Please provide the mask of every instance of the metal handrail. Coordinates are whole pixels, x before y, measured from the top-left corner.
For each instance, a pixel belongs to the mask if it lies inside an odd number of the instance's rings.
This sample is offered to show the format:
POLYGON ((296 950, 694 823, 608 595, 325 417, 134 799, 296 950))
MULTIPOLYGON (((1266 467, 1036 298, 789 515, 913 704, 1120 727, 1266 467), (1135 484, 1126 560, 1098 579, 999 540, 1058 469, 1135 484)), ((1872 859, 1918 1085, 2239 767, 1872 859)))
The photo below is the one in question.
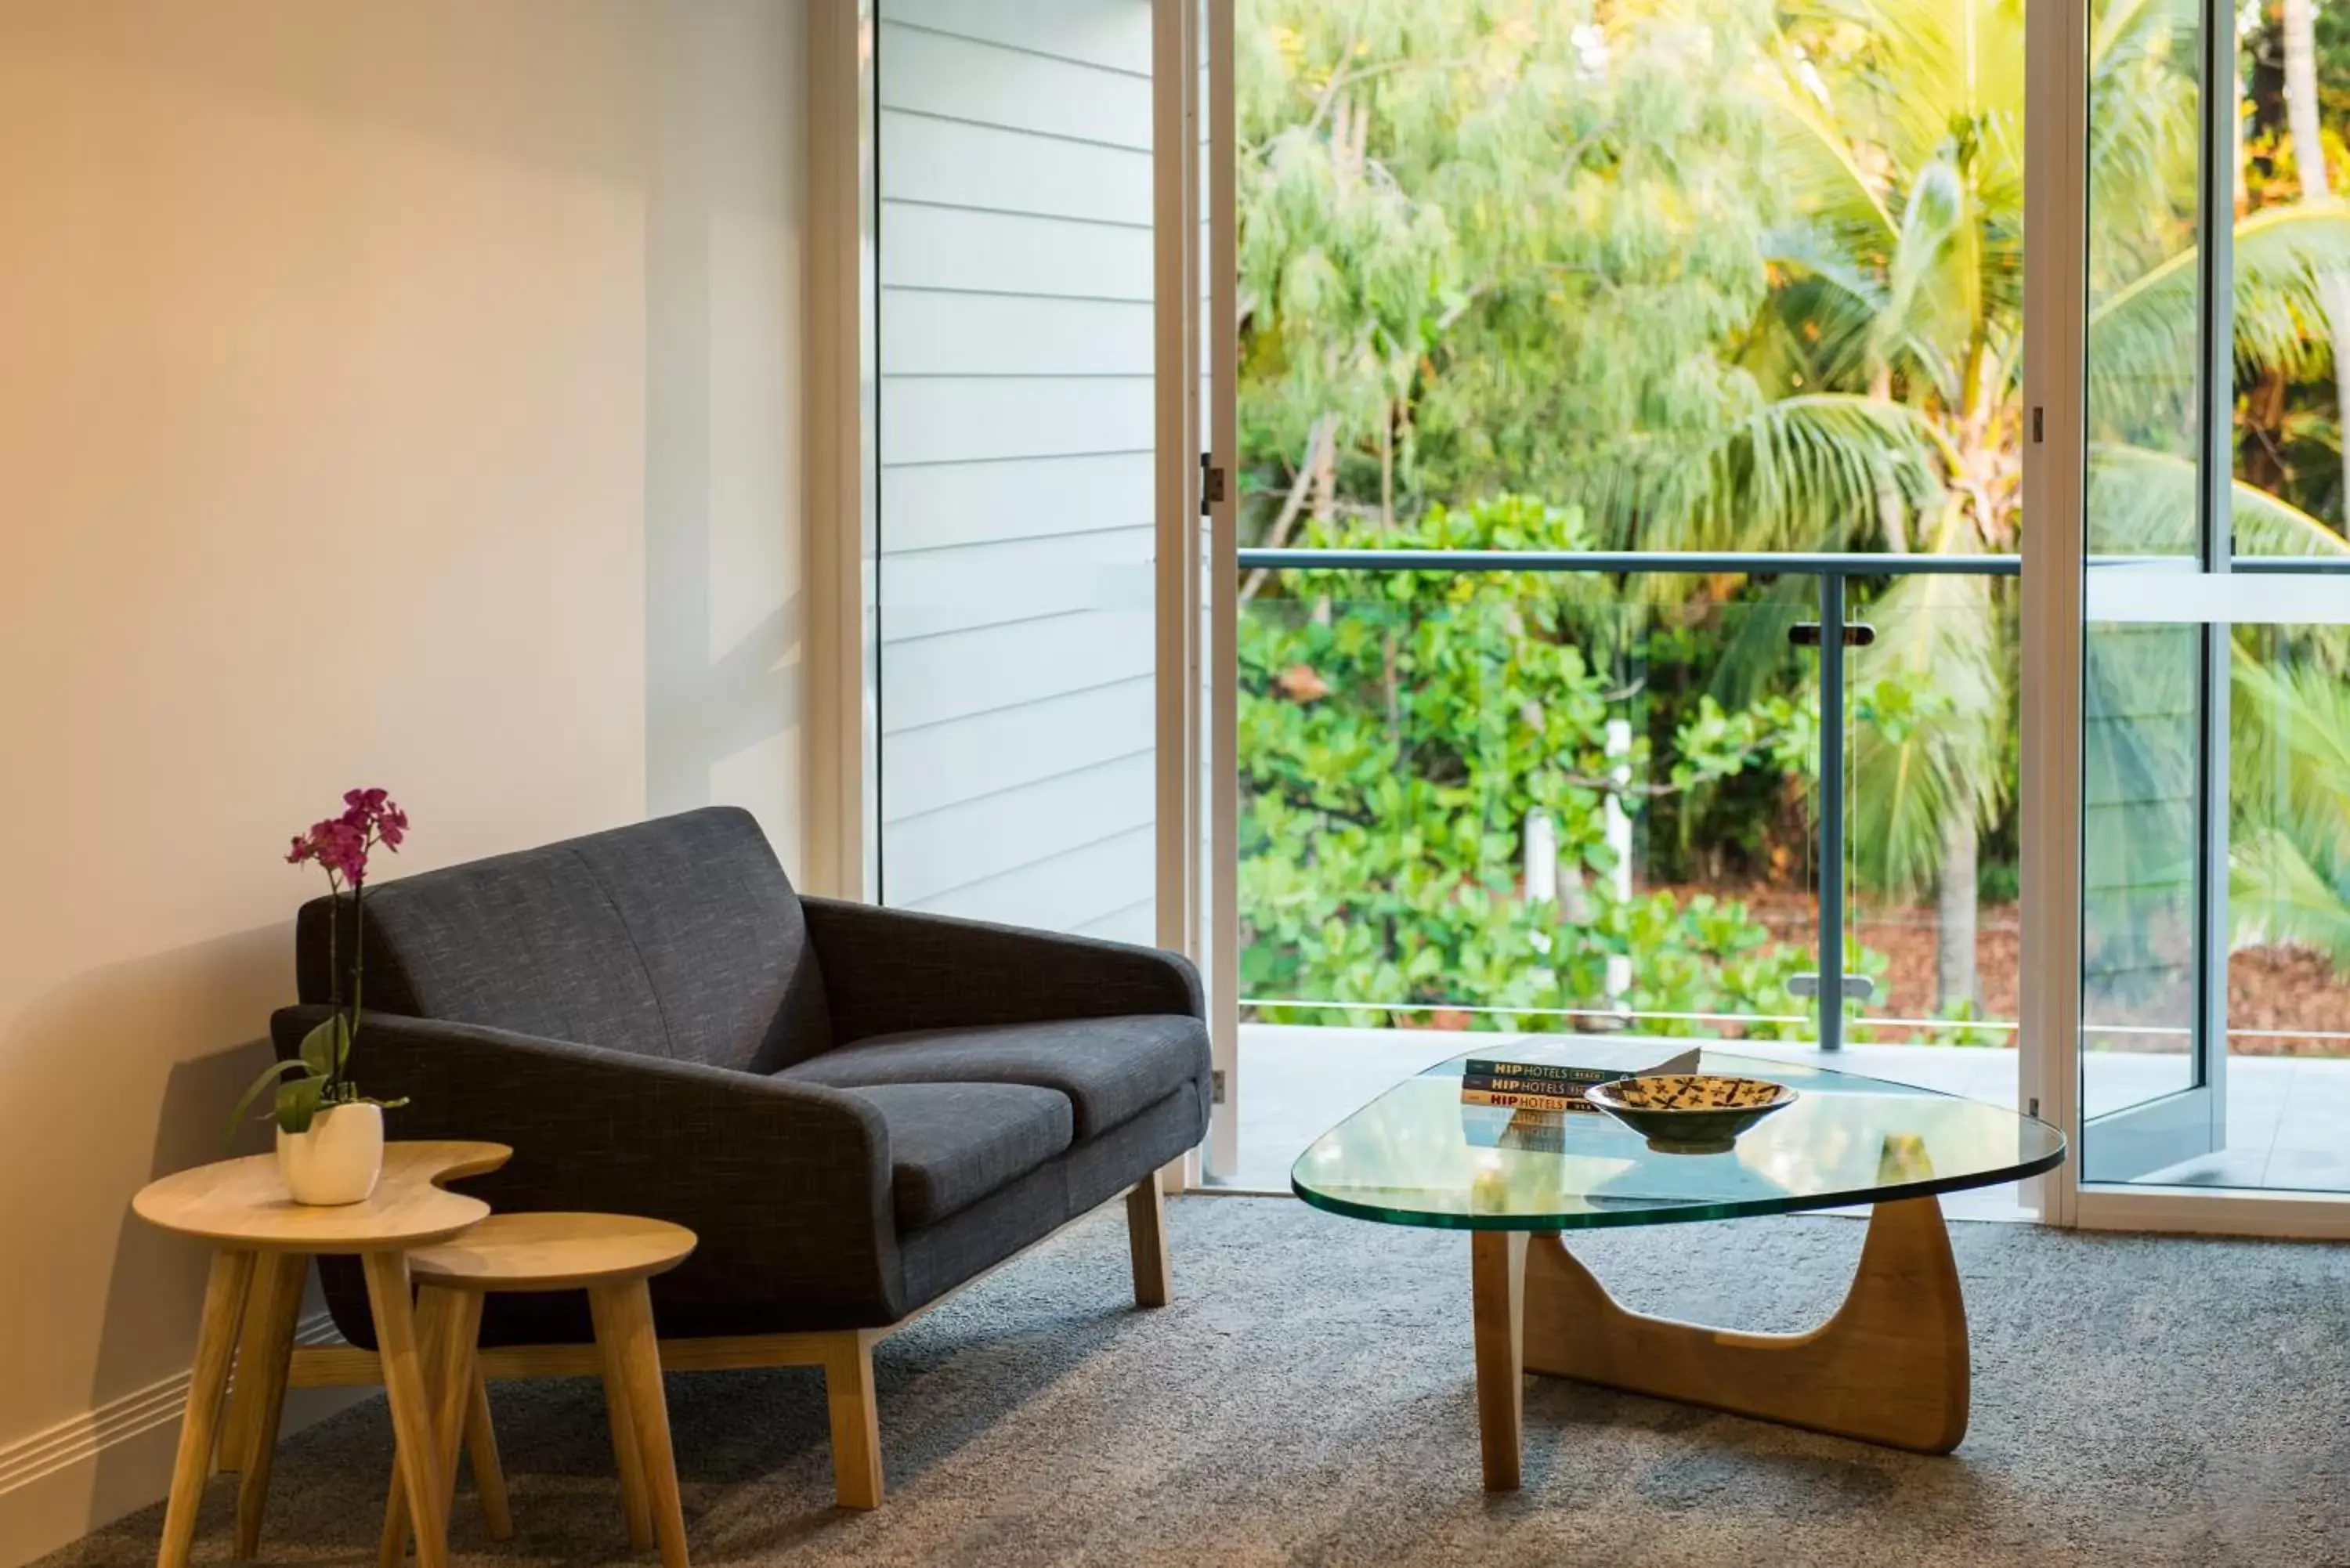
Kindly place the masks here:
MULTIPOLYGON (((1622 574, 1741 574, 1758 576, 1839 575, 1848 577, 1920 576, 2020 576, 2022 558, 2017 555, 1778 552, 1645 552, 1243 547, 1237 554, 1243 570, 1273 569, 1386 571, 1423 570, 1622 574)), ((2350 555, 2234 556, 2230 569, 2254 575, 2350 574, 2350 555)), ((2096 555, 2085 559, 2090 566, 2201 569, 2191 556, 2096 555)))
POLYGON ((1962 555, 1842 553, 1517 551, 1451 549, 1338 549, 1283 547, 1238 550, 1241 569, 1548 573, 1740 575, 1753 576, 1813 576, 1818 580, 1820 672, 1820 789, 1816 1017, 1821 1052, 1841 1050, 1845 1025, 1844 873, 1846 819, 1843 734, 1846 714, 1846 584, 1853 578, 1923 576, 2020 576, 2022 558, 2016 555, 1962 555))
MULTIPOLYGON (((1846 721, 1846 587, 1850 580, 1918 576, 2020 576, 2022 564, 2020 555, 1830 552, 1643 551, 1514 551, 1479 549, 1250 548, 1236 552, 1241 570, 1577 574, 1741 575, 1752 577, 1817 577, 1821 703, 1817 1016, 1821 1051, 1840 1050, 1844 1030, 1844 854, 1846 826, 1842 737, 1846 721)), ((2228 569, 2254 575, 2350 574, 2350 556, 2231 556, 2228 569)), ((2115 555, 2086 556, 2085 567, 2202 570, 2192 556, 2115 555)))
POLYGON ((1412 570, 1626 574, 1875 576, 1921 575, 2016 576, 2022 570, 2021 556, 1848 553, 1517 551, 1471 549, 1243 548, 1238 550, 1238 566, 1244 570, 1267 569, 1393 571, 1412 570))

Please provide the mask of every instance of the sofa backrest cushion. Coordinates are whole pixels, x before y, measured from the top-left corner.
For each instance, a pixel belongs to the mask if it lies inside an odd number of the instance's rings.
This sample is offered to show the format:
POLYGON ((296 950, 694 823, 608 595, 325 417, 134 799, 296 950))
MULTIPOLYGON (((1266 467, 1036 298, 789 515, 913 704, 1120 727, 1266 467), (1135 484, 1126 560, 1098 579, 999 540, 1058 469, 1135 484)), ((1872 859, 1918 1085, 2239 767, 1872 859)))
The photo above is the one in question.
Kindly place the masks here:
MULTIPOLYGON (((829 1048, 830 1029, 822 981, 797 898, 753 816, 735 807, 712 807, 369 887, 366 907, 364 1002, 369 1008, 498 1027, 566 1041, 768 1074, 829 1048)), ((299 990, 304 1002, 327 1001, 331 972, 330 923, 348 948, 351 909, 320 898, 302 909, 297 936, 299 990)))

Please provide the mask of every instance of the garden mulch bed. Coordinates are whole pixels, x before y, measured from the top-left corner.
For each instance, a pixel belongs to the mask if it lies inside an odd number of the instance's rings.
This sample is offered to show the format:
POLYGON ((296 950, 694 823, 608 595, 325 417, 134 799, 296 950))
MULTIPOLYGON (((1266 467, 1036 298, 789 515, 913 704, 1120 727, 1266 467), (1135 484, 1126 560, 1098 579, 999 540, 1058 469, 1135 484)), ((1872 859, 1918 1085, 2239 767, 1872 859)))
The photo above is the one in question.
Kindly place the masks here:
MULTIPOLYGON (((2337 973, 2325 956, 2307 949, 2276 944, 2239 950, 2230 961, 2229 1016, 2232 1055, 2350 1056, 2350 1041, 2323 1035, 2350 1033, 2350 977, 2337 973)), ((1864 903, 1853 927, 1862 944, 1888 959, 1885 990, 1868 1010, 1870 1016, 1928 1019, 1937 1013, 1937 911, 1931 903, 1910 906, 1864 903)), ((2021 931, 2017 905, 1986 903, 1978 912, 1979 1017, 2012 1022, 2019 1016, 2021 931)), ((1741 901, 1781 941, 1809 947, 1814 939, 1816 905, 1810 894, 1765 887, 1731 890, 1691 887, 1671 889, 1683 898, 1701 892, 1741 901)), ((1928 1043, 1940 1036, 1921 1031, 1870 1030, 1869 1038, 1928 1043)))

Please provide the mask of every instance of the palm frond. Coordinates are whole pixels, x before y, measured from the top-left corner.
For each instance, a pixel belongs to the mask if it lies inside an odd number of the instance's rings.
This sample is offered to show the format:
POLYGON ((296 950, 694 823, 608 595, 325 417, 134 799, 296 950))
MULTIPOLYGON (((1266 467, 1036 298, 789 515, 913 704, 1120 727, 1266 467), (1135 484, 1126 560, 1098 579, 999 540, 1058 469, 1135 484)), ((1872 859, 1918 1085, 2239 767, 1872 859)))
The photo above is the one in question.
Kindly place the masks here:
MULTIPOLYGON (((2095 442, 2089 448, 2086 500, 2088 545, 2092 555, 2190 556, 2196 552, 2199 481, 2196 464, 2189 459, 2123 443, 2095 442)), ((2275 495, 2240 481, 2230 483, 2230 511, 2238 554, 2259 556, 2350 556, 2350 543, 2318 519, 2275 495)))
POLYGON ((1784 187, 1792 207, 1834 234, 1840 250, 1866 265, 1881 265, 1898 244, 1899 227, 1843 130, 1832 119, 1798 71, 1789 69, 1766 99, 1771 115, 1774 171, 1784 187))
POLYGON ((1956 817, 1990 825, 2006 800, 2001 750, 2012 710, 2008 679, 2003 675, 2002 618, 1992 601, 1991 578, 1918 575, 1900 578, 1869 610, 1877 639, 1852 659, 1853 680, 1865 715, 1853 732, 1854 778, 1849 801, 1854 870, 1865 885, 1904 895, 1924 890, 1939 879, 1946 826, 1956 817))
POLYGON ((2171 36, 2197 26, 2200 11, 2194 0, 2109 0, 2095 9, 2090 31, 2088 66, 2092 81, 2106 78, 2132 62, 2165 50, 2171 36))
POLYGON ((1877 369, 1877 334, 1887 306, 1887 288, 1877 270, 1856 262, 1828 228, 1804 223, 1782 225, 1766 235, 1766 259, 1788 278, 1772 296, 1765 317, 1769 349, 1802 367, 1814 386, 1845 387, 1865 384, 1877 369))
POLYGON ((1962 172, 1949 158, 1936 156, 1919 170, 1908 188, 1899 238, 1887 269, 1888 298, 1875 329, 1879 353, 1889 359, 1894 340, 1914 345, 1922 369, 1947 407, 1959 405, 1964 393, 1959 384, 1967 348, 1981 318, 1982 289, 1975 256, 1978 220, 1962 172))
POLYGON ((1865 124, 1868 137, 1889 151, 1898 169, 1911 173, 1949 150, 1954 136, 1970 135, 2022 103, 2023 8, 2021 0, 1871 0, 1859 19, 1869 46, 1828 77, 1842 120, 1865 124))
MULTIPOLYGON (((2350 277, 2350 208, 2279 208, 2267 209, 2236 225, 2233 234, 2234 356, 2239 376, 2248 380, 2272 371, 2303 379, 2323 367, 2325 352, 2324 319, 2322 288, 2328 278, 2350 277)), ((2176 253, 2106 296, 2089 315, 2087 365, 2093 421, 2104 431, 2127 435, 2132 425, 2169 418, 2195 362, 2198 319, 2198 252, 2191 247, 2176 253)))
POLYGON ((2107 276, 2129 277, 2176 246, 2175 233, 2191 227, 2193 214, 2181 202, 2193 188, 2199 145, 2199 82, 2196 47, 2199 25, 2198 0, 2109 0, 2093 12, 2087 72, 2088 177, 2096 220, 2089 244, 2094 292, 2107 276))
POLYGON ((2333 670, 2298 660, 2272 666, 2239 645, 2231 659, 2230 757, 2237 808, 2297 827, 2301 839, 2322 846, 2324 860, 2337 867, 2350 861, 2350 795, 2342 785, 2350 775, 2350 691, 2333 670))
POLYGON ((1919 510, 1940 493, 1930 457, 1935 432, 1919 413, 1898 402, 1852 394, 1823 393, 1781 399, 1731 422, 1708 447, 1672 465, 1638 501, 1640 515, 1632 532, 1615 534, 1648 548, 1825 549, 1843 547, 1874 534, 1887 485, 1902 505, 1919 510))
POLYGON ((2314 864, 2304 847, 2286 828, 2271 825, 2237 828, 2230 857, 2230 897, 2232 933, 2236 940, 2307 946, 2324 953, 2336 968, 2350 967, 2350 900, 2342 883, 2314 864))

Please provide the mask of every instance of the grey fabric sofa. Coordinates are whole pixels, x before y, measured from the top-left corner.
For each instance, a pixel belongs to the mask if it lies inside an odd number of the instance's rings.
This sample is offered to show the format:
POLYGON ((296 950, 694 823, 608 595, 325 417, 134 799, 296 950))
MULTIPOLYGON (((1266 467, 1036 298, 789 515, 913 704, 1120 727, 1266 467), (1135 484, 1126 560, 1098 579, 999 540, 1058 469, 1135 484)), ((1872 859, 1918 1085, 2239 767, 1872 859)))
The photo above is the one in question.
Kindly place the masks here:
MULTIPOLYGON (((654 1313, 671 1366, 816 1364, 827 1368, 840 1501, 872 1507, 881 1491, 869 1355, 874 1340, 958 1286, 1123 1191, 1128 1194, 1139 1302, 1164 1302, 1166 1257, 1155 1174, 1204 1136, 1209 1106, 1209 1048, 1198 974, 1182 958, 1150 950, 797 896, 748 813, 714 807, 386 883, 369 889, 363 950, 366 1010, 353 1070, 369 1094, 411 1101, 388 1116, 392 1137, 494 1139, 516 1151, 505 1168, 465 1184, 499 1210, 595 1210, 650 1215, 691 1227, 702 1241, 689 1263, 654 1282, 654 1313)), ((576 1293, 490 1298, 484 1346, 588 1345, 591 1327, 576 1293)), ((272 1021, 281 1056, 324 1014, 331 954, 328 899, 304 908, 297 927, 298 1004, 272 1021)), ((357 1345, 373 1345, 364 1292, 354 1268, 322 1269, 336 1324, 357 1345)))

